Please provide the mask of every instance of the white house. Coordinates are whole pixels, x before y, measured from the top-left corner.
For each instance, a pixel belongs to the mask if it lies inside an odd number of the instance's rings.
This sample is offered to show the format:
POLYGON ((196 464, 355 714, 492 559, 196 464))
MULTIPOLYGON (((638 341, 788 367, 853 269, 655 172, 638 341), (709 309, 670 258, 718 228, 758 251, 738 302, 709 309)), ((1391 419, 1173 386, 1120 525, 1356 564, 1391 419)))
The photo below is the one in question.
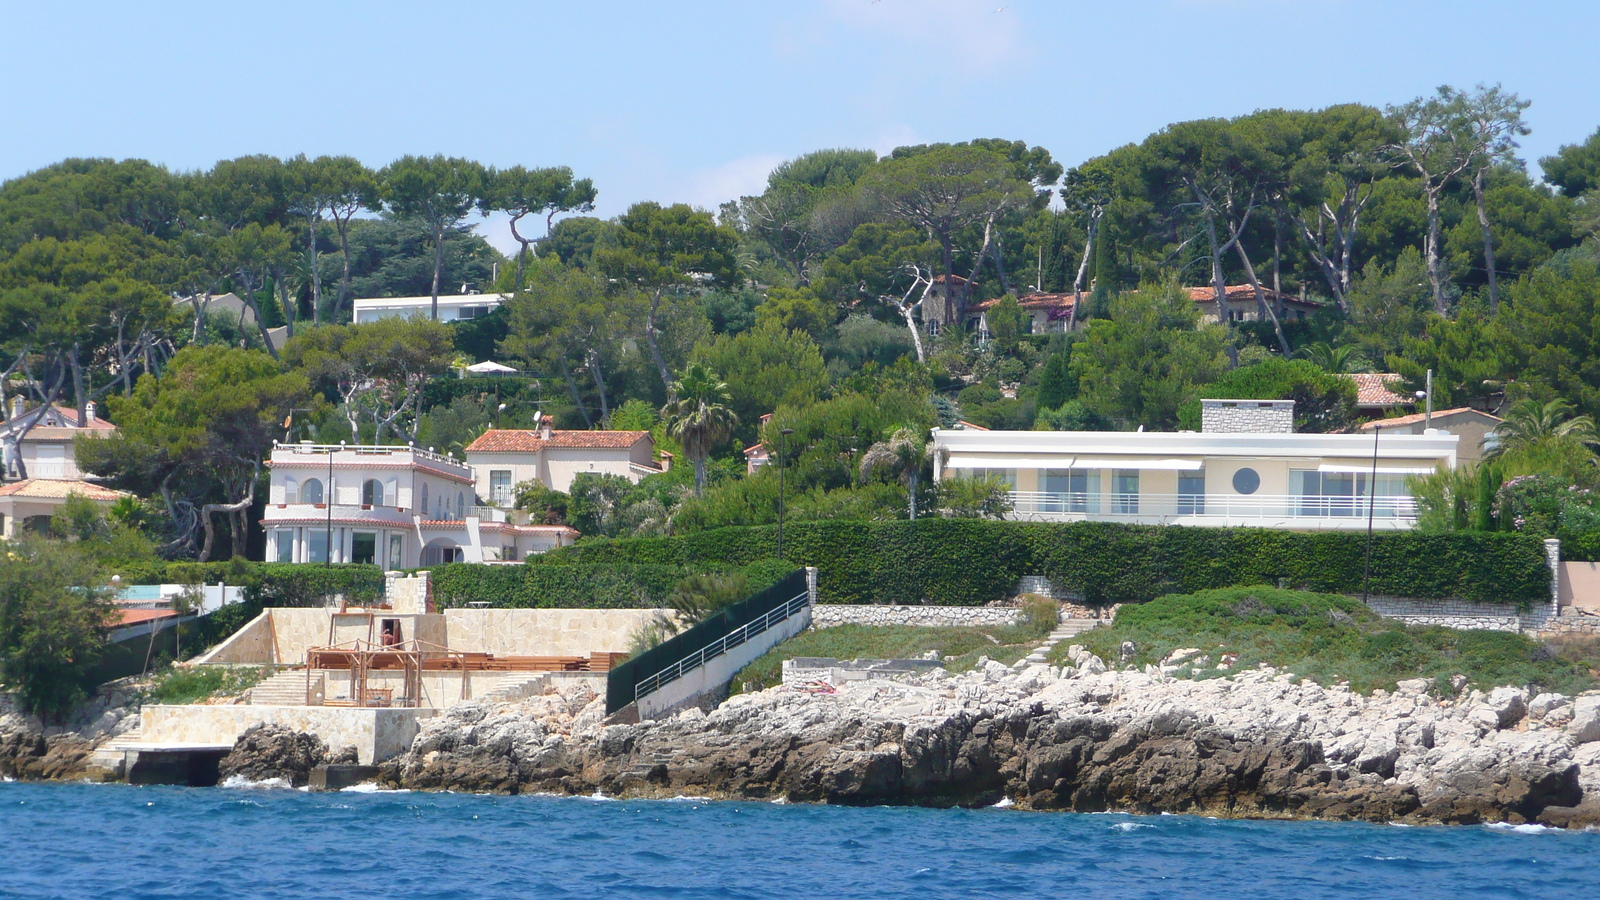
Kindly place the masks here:
MULTIPOLYGON (((391 298, 362 298, 353 300, 353 324, 363 324, 391 317, 430 317, 433 301, 431 296, 391 298)), ((439 321, 449 321, 472 319, 487 315, 510 297, 504 293, 441 295, 438 299, 439 321)))
POLYGON ((508 508, 514 501, 513 489, 517 483, 536 480, 552 490, 568 492, 575 477, 586 472, 618 475, 636 483, 646 476, 667 470, 665 460, 657 460, 650 431, 607 431, 555 430, 546 425, 536 429, 489 429, 465 448, 466 459, 476 472, 476 491, 495 507, 508 508))
POLYGON ((529 554, 571 544, 578 534, 566 526, 526 525, 509 522, 504 511, 477 506, 473 468, 445 455, 410 446, 320 445, 306 442, 276 445, 270 457, 271 486, 263 523, 267 536, 267 560, 289 562, 348 562, 377 564, 392 570, 449 562, 488 562, 521 560, 529 554))
POLYGON ((1370 509, 1374 529, 1405 529, 1415 525, 1416 505, 1407 488, 1407 478, 1457 466, 1457 435, 1434 431, 1421 434, 1293 434, 1293 401, 1203 400, 1204 431, 1174 433, 933 430, 935 478, 996 476, 1010 485, 1014 519, 1053 521, 1095 520, 1132 523, 1267 527, 1300 530, 1365 529, 1370 509))
POLYGON ((116 432, 115 426, 97 416, 94 402, 88 402, 82 422, 74 408, 55 405, 27 410, 21 397, 12 398, 10 418, 0 424, 0 538, 12 538, 33 519, 36 525, 47 521, 73 494, 107 506, 129 495, 88 482, 76 462, 74 439, 79 436, 104 437, 116 432))

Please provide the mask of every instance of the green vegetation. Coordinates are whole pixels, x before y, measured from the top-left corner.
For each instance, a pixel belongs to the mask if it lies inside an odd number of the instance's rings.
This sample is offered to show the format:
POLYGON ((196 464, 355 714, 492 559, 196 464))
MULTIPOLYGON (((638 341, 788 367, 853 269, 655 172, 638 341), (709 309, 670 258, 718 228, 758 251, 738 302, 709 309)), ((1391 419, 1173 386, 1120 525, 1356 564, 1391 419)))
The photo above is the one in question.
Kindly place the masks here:
MULTIPOLYGON (((842 521, 791 523, 785 530, 785 557, 793 564, 818 566, 821 602, 979 605, 1008 597, 1022 575, 1043 575, 1096 603, 1149 600, 1164 594, 1257 583, 1350 594, 1362 592, 1366 537, 1360 532, 1301 533, 1266 529, 1141 526, 1094 522, 1062 524, 982 521, 973 519, 921 519, 910 521, 842 521)), ((1458 532, 1439 534, 1397 532, 1376 535, 1372 542, 1372 592, 1418 598, 1460 598, 1512 605, 1538 602, 1548 598, 1549 572, 1540 538, 1519 534, 1458 532)), ((583 544, 546 554, 525 565, 526 571, 575 569, 570 575, 550 575, 581 584, 591 567, 659 566, 713 570, 735 568, 775 554, 775 528, 722 528, 678 537, 638 538, 583 544)))
MULTIPOLYGON (((692 568, 681 564, 622 563, 504 566, 458 563, 432 567, 435 602, 442 608, 460 607, 479 601, 495 608, 666 608, 672 606, 672 595, 689 576, 720 574, 744 580, 742 597, 766 589, 791 571, 793 566, 777 560, 758 558, 740 564, 714 565, 692 568)), ((718 590, 717 596, 725 598, 726 591, 718 590)))
POLYGON ((266 668, 252 668, 213 666, 179 668, 168 666, 154 673, 145 692, 148 702, 164 704, 191 704, 213 698, 236 696, 260 683, 267 675, 266 668))
POLYGON ((798 657, 818 657, 842 659, 920 659, 930 651, 939 652, 947 670, 957 672, 969 670, 982 655, 1009 665, 1031 652, 1048 632, 1024 625, 997 628, 840 625, 828 628, 809 630, 775 647, 736 674, 731 683, 738 692, 762 690, 780 683, 782 660, 798 657))
POLYGON ((68 713, 94 687, 93 670, 106 648, 106 630, 115 617, 111 588, 95 560, 76 546, 32 537, 8 543, 0 553, 0 680, 18 691, 24 710, 54 720, 68 713))
MULTIPOLYGON (((1265 664, 1327 686, 1346 681, 1355 690, 1392 689, 1400 679, 1429 678, 1441 694, 1453 694, 1448 680, 1459 673, 1482 690, 1505 684, 1532 685, 1544 690, 1574 693, 1594 686, 1597 640, 1570 640, 1547 645, 1518 634, 1490 631, 1460 631, 1437 627, 1409 627, 1378 616, 1359 602, 1343 596, 1260 587, 1239 587, 1165 596, 1141 605, 1122 607, 1111 627, 1085 633, 1078 641, 1113 666, 1159 664, 1175 649, 1197 649, 1209 665, 1187 665, 1179 673, 1196 678, 1222 677, 1265 664), (1136 648, 1126 659, 1121 654, 1125 641, 1136 648), (1225 672, 1215 668, 1226 659, 1231 665, 1225 672)), ((1053 662, 1060 663, 1066 647, 1055 648, 1053 662)))

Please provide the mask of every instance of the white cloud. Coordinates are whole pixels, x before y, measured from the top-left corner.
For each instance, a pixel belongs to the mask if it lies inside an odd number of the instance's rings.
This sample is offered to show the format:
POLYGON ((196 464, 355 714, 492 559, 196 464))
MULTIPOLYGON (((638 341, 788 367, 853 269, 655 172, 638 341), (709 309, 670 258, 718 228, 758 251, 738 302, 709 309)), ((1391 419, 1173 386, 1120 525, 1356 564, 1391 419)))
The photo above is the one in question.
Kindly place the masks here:
POLYGON ((674 192, 677 199, 714 212, 722 202, 746 195, 761 193, 765 188, 768 174, 787 157, 777 154, 755 154, 736 159, 712 168, 696 170, 685 179, 683 186, 674 192))

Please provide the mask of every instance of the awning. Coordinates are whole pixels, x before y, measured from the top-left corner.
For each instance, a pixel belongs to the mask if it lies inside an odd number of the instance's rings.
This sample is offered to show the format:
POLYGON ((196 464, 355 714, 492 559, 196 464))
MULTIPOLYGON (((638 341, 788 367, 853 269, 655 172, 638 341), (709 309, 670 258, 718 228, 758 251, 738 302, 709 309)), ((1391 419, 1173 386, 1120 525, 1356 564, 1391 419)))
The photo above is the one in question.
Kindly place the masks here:
POLYGON ((1359 465, 1322 464, 1318 468, 1318 473, 1337 474, 1373 474, 1420 475, 1432 474, 1436 469, 1432 467, 1381 466, 1359 465))
POLYGON ((479 374, 499 374, 514 373, 519 371, 511 367, 492 361, 486 361, 464 367, 467 371, 479 374))
POLYGON ((1076 457, 1065 459, 1042 459, 1038 457, 996 457, 959 455, 953 457, 944 467, 948 469, 983 468, 1004 469, 1126 469, 1196 471, 1203 469, 1203 462, 1195 460, 1151 458, 1133 459, 1084 459, 1076 457))

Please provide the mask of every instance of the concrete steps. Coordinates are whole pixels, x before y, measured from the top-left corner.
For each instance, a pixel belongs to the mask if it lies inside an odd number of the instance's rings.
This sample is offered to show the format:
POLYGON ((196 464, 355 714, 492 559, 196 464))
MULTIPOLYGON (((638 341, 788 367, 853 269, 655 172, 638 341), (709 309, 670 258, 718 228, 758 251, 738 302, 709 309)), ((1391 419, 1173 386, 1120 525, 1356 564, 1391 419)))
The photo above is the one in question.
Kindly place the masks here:
POLYGON ((505 677, 493 690, 473 699, 478 702, 489 703, 501 703, 514 702, 543 692, 550 679, 547 673, 521 673, 505 677))
POLYGON ((1014 664, 1014 668, 1020 668, 1026 665, 1047 663, 1049 651, 1057 644, 1100 626, 1106 620, 1096 619, 1067 619, 1061 621, 1041 645, 1033 650, 1028 656, 1014 664))
MULTIPOLYGON (((269 706, 307 706, 307 690, 306 673, 304 669, 294 669, 271 676, 252 688, 249 693, 249 701, 250 705, 269 706)), ((311 690, 313 695, 321 694, 323 690, 323 677, 317 676, 312 678, 311 690)))

